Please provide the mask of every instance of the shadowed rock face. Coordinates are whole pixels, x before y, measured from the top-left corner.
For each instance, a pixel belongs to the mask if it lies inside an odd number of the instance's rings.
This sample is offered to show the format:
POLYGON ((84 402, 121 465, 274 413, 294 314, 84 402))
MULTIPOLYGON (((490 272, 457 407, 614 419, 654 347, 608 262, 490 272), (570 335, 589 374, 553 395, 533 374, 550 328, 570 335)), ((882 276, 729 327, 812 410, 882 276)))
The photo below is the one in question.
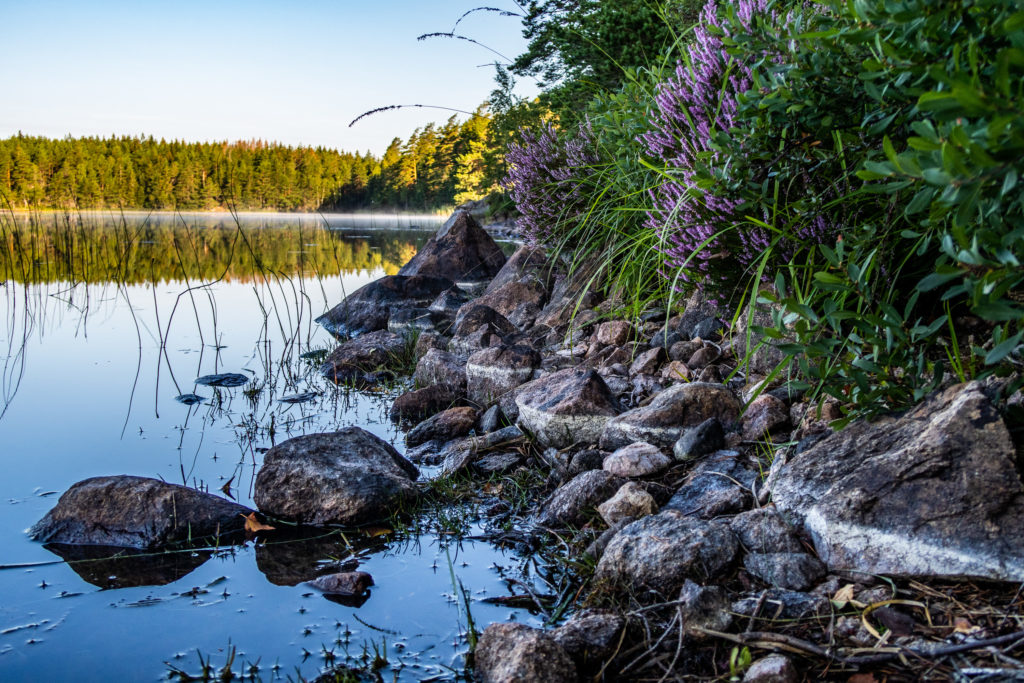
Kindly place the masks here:
POLYGON ((244 527, 244 516, 252 510, 219 497, 190 488, 144 477, 123 475, 90 478, 77 483, 62 495, 56 506, 30 530, 30 536, 37 541, 75 545, 96 545, 148 549, 242 531, 244 527))
POLYGON ((351 294, 342 302, 318 318, 316 322, 335 335, 353 335, 387 329, 392 314, 399 310, 428 307, 440 294, 454 286, 450 279, 422 275, 412 276, 396 275, 383 277, 362 287, 351 294))
POLYGON ((1012 581, 1024 581, 1024 488, 1014 464, 1015 451, 1006 426, 977 383, 949 388, 902 416, 855 423, 794 455, 780 468, 771 493, 780 512, 799 522, 812 538, 819 556, 831 568, 892 575, 969 576, 1012 581))
POLYGON ((268 514, 312 525, 338 524, 343 525, 358 525, 387 518, 417 496, 417 490, 413 482, 418 475, 417 468, 381 439, 357 427, 349 427, 333 433, 305 435, 284 442, 270 449, 256 478, 254 500, 260 509, 268 514))
POLYGON ((499 246, 468 212, 458 209, 441 228, 398 273, 405 276, 419 275, 446 278, 453 281, 478 281, 493 278, 501 269, 506 259, 499 246))

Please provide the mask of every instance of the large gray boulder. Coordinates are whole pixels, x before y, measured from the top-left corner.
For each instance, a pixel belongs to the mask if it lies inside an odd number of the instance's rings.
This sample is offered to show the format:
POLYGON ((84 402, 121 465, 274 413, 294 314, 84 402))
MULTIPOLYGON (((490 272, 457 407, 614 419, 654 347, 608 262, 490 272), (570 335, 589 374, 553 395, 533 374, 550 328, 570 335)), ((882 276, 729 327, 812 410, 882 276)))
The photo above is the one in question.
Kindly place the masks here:
POLYGON ((637 441, 645 441, 655 445, 667 452, 671 452, 674 444, 688 428, 697 426, 711 418, 717 418, 725 427, 737 423, 741 408, 740 402, 733 392, 723 385, 699 382, 692 382, 669 387, 660 393, 647 405, 630 410, 608 421, 601 436, 601 448, 611 451, 637 441))
POLYGON ((544 631, 517 623, 495 623, 487 627, 481 635, 474 655, 476 675, 482 683, 564 683, 577 680, 576 667, 569 655, 553 637, 544 631))
POLYGON ((418 275, 445 278, 456 282, 489 280, 499 273, 506 260, 500 247, 469 213, 463 210, 457 210, 444 225, 417 253, 410 261, 401 268, 398 274, 406 276, 418 275))
POLYGON ((577 443, 584 444, 596 443, 607 422, 622 410, 599 374, 591 369, 569 368, 548 374, 526 385, 516 392, 515 401, 519 424, 534 435, 544 447, 564 448, 577 443))
POLYGON ((56 506, 29 530, 30 537, 41 542, 75 545, 95 545, 149 549, 241 531, 244 526, 244 518, 251 510, 228 500, 194 489, 149 478, 121 475, 90 478, 77 483, 61 496, 56 506))
POLYGON ((356 525, 379 521, 405 509, 418 494, 414 481, 418 476, 418 469, 383 440, 358 427, 348 427, 333 433, 306 435, 287 440, 270 449, 256 478, 254 500, 260 510, 271 515, 313 525, 337 524, 356 525))
POLYGON ((730 564, 737 554, 738 544, 733 534, 724 523, 700 521, 673 510, 666 510, 631 523, 619 531, 608 544, 597 566, 595 579, 620 587, 626 587, 641 599, 651 597, 663 599, 674 598, 687 579, 702 583, 716 576, 730 564), (645 592, 654 592, 655 596, 645 595, 645 592))
POLYGON ((387 329, 389 321, 395 311, 427 307, 442 293, 454 286, 450 279, 423 275, 409 276, 397 275, 383 277, 362 287, 346 297, 342 302, 315 320, 331 333, 341 336, 353 335, 387 329))
POLYGON ((780 512, 799 523, 812 539, 819 556, 832 570, 852 570, 872 574, 983 578, 1019 582, 1024 580, 1024 488, 1014 462, 1015 450, 1005 425, 978 382, 949 388, 904 415, 884 417, 874 422, 857 422, 795 454, 779 468, 771 494, 780 512))

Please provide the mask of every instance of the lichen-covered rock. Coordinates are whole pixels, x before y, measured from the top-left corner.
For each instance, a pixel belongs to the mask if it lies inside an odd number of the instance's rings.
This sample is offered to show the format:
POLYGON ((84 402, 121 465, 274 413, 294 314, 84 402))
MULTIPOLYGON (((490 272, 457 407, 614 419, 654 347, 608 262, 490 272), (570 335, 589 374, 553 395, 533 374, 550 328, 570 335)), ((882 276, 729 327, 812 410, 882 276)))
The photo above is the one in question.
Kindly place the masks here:
POLYGON ((623 519, 630 518, 635 519, 656 513, 658 507, 652 495, 635 482, 628 482, 620 487, 614 496, 597 506, 597 510, 607 525, 612 526, 623 519))
POLYGON ((419 476, 417 468, 381 439, 357 427, 348 427, 333 433, 304 435, 279 443, 267 452, 255 482, 254 501, 260 510, 268 514, 305 524, 318 525, 332 524, 355 525, 382 520, 407 507, 418 495, 413 481, 419 476))
POLYGON ((506 260, 501 248, 467 211, 457 210, 444 225, 417 253, 411 260, 400 269, 398 274, 406 276, 419 275, 446 278, 454 282, 486 280, 492 278, 500 271, 506 260))
POLYGON ((853 424, 790 456, 775 478, 772 494, 779 511, 795 520, 811 536, 819 557, 833 570, 852 570, 871 574, 955 577, 969 576, 1016 582, 1024 580, 1024 488, 1014 462, 1016 453, 1007 428, 978 382, 945 389, 906 414, 853 424))
POLYGON ((36 541, 74 545, 91 545, 149 549, 241 531, 244 525, 244 516, 253 511, 231 501, 194 489, 144 477, 122 475, 90 478, 77 483, 61 496, 56 506, 29 530, 30 536, 36 541))
POLYGON ((686 516, 675 510, 663 510, 657 514, 640 519, 626 526, 613 537, 605 549, 597 566, 595 579, 621 587, 626 587, 640 599, 670 599, 676 595, 687 579, 703 582, 716 575, 731 564, 736 555, 738 547, 735 537, 725 524, 700 520, 686 516))
POLYGON ((725 425, 732 425, 738 421, 741 405, 731 390, 722 385, 695 382, 672 386, 659 393, 649 404, 626 412, 608 421, 601 436, 601 447, 606 450, 612 450, 636 441, 647 441, 669 452, 686 428, 696 426, 713 416, 725 425))
POLYGON ((603 460, 602 469, 622 477, 642 477, 656 474, 665 470, 673 463, 672 459, 664 455, 657 447, 645 442, 637 442, 618 449, 603 460))
POLYGON ((547 632, 517 623, 497 623, 489 625, 480 636, 474 655, 476 673, 482 683, 563 683, 577 680, 577 671, 574 663, 566 651, 547 632))
POLYGON ((562 448, 578 443, 585 444, 595 444, 607 421, 620 412, 620 407, 600 375, 595 370, 570 368, 548 374, 527 384, 518 391, 515 397, 519 423, 534 435, 543 446, 562 448))
POLYGON ((596 507, 614 495, 624 481, 620 478, 602 470, 590 470, 580 474, 558 488, 542 506, 537 518, 537 525, 548 527, 582 526, 596 507))
POLYGON ((339 304, 318 318, 316 322, 332 333, 340 336, 353 335, 387 329, 392 313, 399 310, 426 307, 440 294, 454 285, 451 280, 443 277, 394 275, 383 277, 355 291, 339 304))
POLYGON ((532 379, 533 372, 540 365, 541 357, 534 349, 524 345, 506 346, 502 345, 480 350, 469 357, 465 369, 467 381, 467 392, 470 400, 482 405, 488 405, 498 397, 532 379))

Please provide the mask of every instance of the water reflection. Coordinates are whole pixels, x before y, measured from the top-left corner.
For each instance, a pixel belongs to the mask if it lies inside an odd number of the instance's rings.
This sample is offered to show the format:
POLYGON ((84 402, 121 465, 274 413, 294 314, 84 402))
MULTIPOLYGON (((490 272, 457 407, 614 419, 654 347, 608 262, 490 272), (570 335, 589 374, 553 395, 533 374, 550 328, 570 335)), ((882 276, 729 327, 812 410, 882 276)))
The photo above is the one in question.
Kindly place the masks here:
POLYGON ((80 546, 51 543, 43 547, 61 558, 86 582, 103 589, 166 585, 174 582, 189 574, 213 556, 213 550, 204 549, 155 552, 118 547, 96 546, 80 546))

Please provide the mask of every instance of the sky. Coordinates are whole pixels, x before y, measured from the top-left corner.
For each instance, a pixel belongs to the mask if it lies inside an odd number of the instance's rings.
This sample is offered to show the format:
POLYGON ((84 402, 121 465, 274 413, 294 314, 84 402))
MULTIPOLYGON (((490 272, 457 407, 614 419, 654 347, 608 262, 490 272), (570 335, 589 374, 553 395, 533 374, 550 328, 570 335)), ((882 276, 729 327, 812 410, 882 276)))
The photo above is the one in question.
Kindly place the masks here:
MULTIPOLYGON (((136 135, 192 141, 258 139, 381 154, 393 137, 407 138, 417 126, 444 121, 454 112, 418 108, 384 112, 347 125, 364 111, 392 104, 428 104, 473 111, 493 89, 494 66, 481 66, 501 59, 487 49, 466 41, 438 38, 416 41, 421 33, 448 32, 463 13, 482 4, 517 11, 514 0, 459 1, 455 0, 332 0, 220 1, 79 0, 75 2, 0 0, 0 139, 20 133, 50 137, 136 135)), ((465 18, 456 30, 511 58, 525 49, 519 18, 478 11, 465 18)), ((517 92, 528 97, 537 93, 532 83, 520 83, 517 92)))

